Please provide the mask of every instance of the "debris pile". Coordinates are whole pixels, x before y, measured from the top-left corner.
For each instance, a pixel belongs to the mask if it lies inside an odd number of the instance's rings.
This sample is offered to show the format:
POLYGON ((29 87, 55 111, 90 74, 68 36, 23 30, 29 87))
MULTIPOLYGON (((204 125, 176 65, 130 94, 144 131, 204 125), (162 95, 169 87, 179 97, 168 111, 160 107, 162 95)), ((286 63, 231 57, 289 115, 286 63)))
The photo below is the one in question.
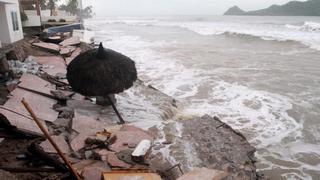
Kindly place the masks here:
POLYGON ((28 58, 26 58, 24 62, 19 61, 15 60, 10 60, 8 61, 9 65, 9 67, 13 72, 15 74, 24 74, 22 73, 37 74, 39 71, 41 66, 35 61, 35 57, 31 56, 28 56, 28 58))
POLYGON ((33 176, 35 180, 44 177, 51 179, 61 179, 71 175, 54 147, 37 125, 26 109, 22 105, 20 100, 24 99, 34 111, 43 126, 44 130, 50 134, 50 138, 59 148, 64 155, 70 160, 72 165, 83 179, 100 179, 108 172, 113 174, 109 176, 116 176, 115 172, 120 172, 126 176, 130 174, 137 176, 135 173, 143 173, 140 175, 150 175, 160 177, 156 174, 152 174, 149 162, 151 157, 154 138, 150 133, 146 131, 131 125, 126 125, 120 126, 112 119, 105 116, 99 118, 100 114, 96 110, 101 109, 111 111, 111 107, 106 107, 95 104, 83 96, 72 91, 66 80, 66 65, 60 56, 54 56, 50 57, 29 57, 23 62, 18 61, 10 62, 11 71, 15 74, 22 74, 17 81, 15 87, 11 89, 8 99, 0 108, 0 125, 1 123, 0 135, 1 139, 0 148, 4 153, 0 157, 0 168, 13 173, 23 179, 28 176, 33 176))

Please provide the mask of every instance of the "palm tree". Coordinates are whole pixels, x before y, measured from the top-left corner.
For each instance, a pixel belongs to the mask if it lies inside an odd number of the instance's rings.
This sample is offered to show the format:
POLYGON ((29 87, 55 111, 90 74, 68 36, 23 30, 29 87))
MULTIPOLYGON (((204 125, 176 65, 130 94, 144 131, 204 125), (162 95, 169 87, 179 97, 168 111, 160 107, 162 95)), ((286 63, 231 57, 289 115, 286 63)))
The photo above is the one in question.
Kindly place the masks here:
POLYGON ((48 6, 50 10, 50 16, 53 16, 53 11, 55 10, 56 4, 56 2, 59 0, 49 0, 47 7, 48 6))
POLYGON ((67 5, 68 11, 69 12, 73 15, 76 15, 77 14, 78 6, 78 0, 69 0, 67 5))

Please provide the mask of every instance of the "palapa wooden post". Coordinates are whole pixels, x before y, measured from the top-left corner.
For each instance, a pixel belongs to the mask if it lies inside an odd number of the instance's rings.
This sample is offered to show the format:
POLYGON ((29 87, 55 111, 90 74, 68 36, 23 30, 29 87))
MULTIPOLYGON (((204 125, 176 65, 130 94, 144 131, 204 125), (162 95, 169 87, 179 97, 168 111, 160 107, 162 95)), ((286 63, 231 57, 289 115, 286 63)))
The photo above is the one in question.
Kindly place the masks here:
POLYGON ((59 147, 51 137, 48 132, 41 123, 40 121, 35 114, 29 105, 24 98, 23 98, 21 102, 30 114, 33 119, 49 141, 55 149, 66 164, 71 171, 74 176, 77 180, 82 180, 81 178, 71 164, 67 158, 60 149, 59 147))
POLYGON ((125 124, 125 122, 122 117, 118 110, 117 109, 109 95, 107 97, 111 104, 113 109, 114 109, 114 110, 116 114, 119 119, 120 123, 119 121, 119 124, 125 124))

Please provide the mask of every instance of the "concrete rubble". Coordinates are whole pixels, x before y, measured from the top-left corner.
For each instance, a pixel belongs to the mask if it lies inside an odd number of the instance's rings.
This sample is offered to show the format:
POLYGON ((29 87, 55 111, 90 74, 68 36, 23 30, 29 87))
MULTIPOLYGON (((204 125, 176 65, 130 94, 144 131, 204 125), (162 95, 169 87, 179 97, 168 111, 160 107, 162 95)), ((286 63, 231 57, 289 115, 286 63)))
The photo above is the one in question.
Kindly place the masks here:
POLYGON ((71 37, 67 39, 66 39, 59 44, 63 47, 64 47, 76 45, 80 44, 80 38, 78 37, 71 37))
MULTIPOLYGON (((10 152, 14 149, 17 153, 6 157, 0 155, 0 169, 3 164, 2 159, 9 159, 12 166, 26 169, 35 168, 46 173, 41 175, 26 171, 26 175, 60 179, 69 173, 56 167, 64 166, 58 157, 54 148, 47 140, 43 139, 43 135, 21 103, 22 98, 26 99, 54 140, 70 160, 74 167, 83 179, 93 180, 108 177, 119 177, 123 179, 129 179, 133 177, 141 177, 137 173, 145 173, 146 177, 157 179, 203 179, 203 177, 211 179, 254 179, 259 177, 256 173, 253 154, 255 150, 246 140, 243 136, 216 118, 207 117, 181 118, 176 119, 176 115, 181 106, 177 101, 154 88, 146 85, 141 81, 136 82, 130 91, 116 96, 118 107, 123 110, 123 117, 130 123, 123 125, 117 125, 117 117, 110 106, 98 105, 93 97, 85 97, 72 91, 65 77, 67 64, 88 47, 80 44, 79 38, 70 38, 55 46, 49 43, 33 43, 34 46, 40 47, 44 50, 54 50, 60 55, 31 57, 25 62, 12 62, 10 69, 16 68, 15 73, 23 73, 20 77, 9 80, 14 83, 5 103, 0 106, 0 113, 5 116, 10 124, 15 127, 19 137, 15 134, 9 134, 0 128, 0 138, 4 138, 0 143, 0 150, 4 152, 10 152), (35 137, 21 137, 27 132, 37 135, 35 137), (141 122, 140 118, 147 116, 149 120, 141 122), (132 158, 133 152, 137 152, 139 158, 132 158), (54 159, 58 162, 49 163, 48 159, 54 159), (121 169, 120 174, 111 174, 121 169), (68 54, 67 58, 60 56, 68 54), (194 169, 198 166, 202 169, 194 169)), ((10 173, 18 174, 11 169, 10 173)))
POLYGON ((51 52, 59 52, 60 49, 59 45, 58 45, 51 43, 37 42, 39 43, 33 43, 33 46, 38 47, 51 52))

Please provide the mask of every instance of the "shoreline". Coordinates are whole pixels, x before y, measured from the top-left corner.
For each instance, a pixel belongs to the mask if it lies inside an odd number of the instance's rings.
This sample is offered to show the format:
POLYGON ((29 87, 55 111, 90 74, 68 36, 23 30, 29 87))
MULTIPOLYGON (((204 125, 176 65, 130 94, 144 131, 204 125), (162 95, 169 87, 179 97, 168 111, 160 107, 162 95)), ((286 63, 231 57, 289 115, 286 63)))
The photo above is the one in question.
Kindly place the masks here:
MULTIPOLYGON (((144 115, 149 114, 148 118, 155 118, 149 122, 148 132, 154 136, 155 140, 150 166, 157 171, 164 171, 162 165, 169 163, 181 163, 184 171, 190 171, 192 164, 185 166, 185 162, 190 161, 190 153, 191 153, 193 158, 198 159, 197 167, 207 167, 227 171, 231 177, 239 179, 245 179, 250 178, 257 179, 261 177, 256 171, 254 155, 255 150, 248 142, 241 133, 234 130, 229 126, 221 121, 216 117, 205 116, 201 117, 176 117, 179 108, 183 108, 181 104, 171 97, 151 86, 146 86, 142 81, 138 81, 133 88, 117 97, 120 100, 119 109, 125 108, 123 112, 125 119, 134 117, 135 121, 129 123, 141 128, 147 124, 138 118, 145 118, 144 115), (132 97, 131 103, 141 99, 140 104, 135 104, 135 106, 128 106, 128 103, 132 97), (204 154, 208 154, 211 159, 207 160, 204 154), (189 147, 194 152, 186 152, 189 147), (204 133, 206 135, 206 139, 201 138, 204 133), (194 147, 198 143, 202 145, 194 147), (185 147, 186 142, 190 145, 185 147), (232 146, 237 143, 237 147, 232 146), (125 100, 129 97, 129 101, 125 100)), ((92 103, 80 95, 77 95, 65 106, 77 110, 74 112, 81 116, 88 116, 94 119, 99 120, 97 125, 102 125, 106 128, 111 128, 116 126, 116 116, 111 111, 110 107, 103 107, 92 103)), ((63 73, 63 63, 56 63, 63 59, 53 55, 54 56, 38 58, 37 63, 41 62, 43 66, 55 66, 47 69, 48 73, 63 73)), ((36 81, 34 89, 44 89, 36 81)), ((179 173, 175 169, 171 177, 178 177, 179 173)), ((31 48, 36 54, 44 50, 31 48)), ((28 51, 27 55, 32 55, 32 52, 28 51)), ((60 114, 68 111, 61 110, 60 114)), ((50 94, 50 89, 45 91, 50 94)), ((85 43, 83 47, 87 47, 85 43)), ((168 165, 164 166, 168 169, 168 165)), ((53 130, 58 130, 54 127, 53 130)), ((72 149, 72 143, 70 145, 72 149)))

